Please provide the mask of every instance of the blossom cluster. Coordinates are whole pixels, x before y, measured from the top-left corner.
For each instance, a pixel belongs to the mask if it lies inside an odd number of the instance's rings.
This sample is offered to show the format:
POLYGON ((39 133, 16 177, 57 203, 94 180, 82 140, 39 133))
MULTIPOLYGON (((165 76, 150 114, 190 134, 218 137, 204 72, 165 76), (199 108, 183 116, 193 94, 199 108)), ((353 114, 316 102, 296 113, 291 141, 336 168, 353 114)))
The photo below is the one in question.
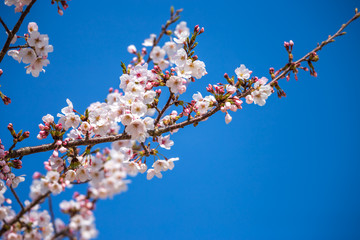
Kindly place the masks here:
MULTIPOLYGON (((33 180, 30 190, 30 198, 35 201, 48 194, 57 195, 78 184, 88 184, 88 191, 86 195, 75 193, 74 200, 64 201, 60 204, 61 211, 71 217, 67 230, 73 233, 78 232, 82 239, 90 239, 98 236, 94 221, 93 210, 98 199, 112 198, 116 194, 126 191, 130 182, 127 178, 146 173, 146 179, 162 178, 163 173, 174 168, 174 162, 180 159, 176 157, 166 158, 157 148, 170 150, 174 143, 165 132, 176 133, 178 128, 169 129, 182 118, 184 123, 193 119, 206 120, 210 111, 219 110, 225 113, 225 122, 229 123, 232 119, 228 111, 236 111, 242 108, 241 94, 246 94, 246 102, 262 106, 273 91, 266 78, 251 77, 252 72, 243 65, 235 70, 236 78, 225 76, 228 83, 209 84, 206 90, 211 94, 205 97, 199 92, 193 94, 191 101, 186 101, 186 95, 182 95, 189 89, 189 85, 207 74, 205 65, 193 51, 197 44, 196 37, 203 33, 205 29, 195 26, 191 34, 186 22, 179 22, 169 39, 161 48, 156 34, 151 34, 149 39, 145 39, 141 52, 133 45, 128 46, 128 52, 136 55, 128 66, 122 65, 123 73, 120 77, 119 89, 110 89, 105 101, 93 103, 81 114, 69 99, 66 100, 67 104, 57 115, 57 120, 49 113, 42 118, 43 123, 39 124, 39 131, 37 138, 41 140, 51 136, 55 149, 44 164, 45 174, 37 172, 33 175, 33 180), (112 143, 110 148, 106 148, 101 151, 89 144, 83 149, 79 147, 68 147, 69 143, 75 143, 110 136, 122 136, 119 140, 112 143), (160 107, 159 103, 162 98, 168 98, 164 106, 160 107), (154 134, 159 130, 164 130, 162 134, 154 134), (149 55, 146 47, 151 47, 149 55), (183 108, 174 110, 174 106, 183 108), (148 54, 148 61, 144 60, 148 54), (152 60, 153 67, 149 66, 152 60)), ((52 51, 52 46, 48 44, 48 36, 39 34, 36 24, 30 23, 29 28, 30 35, 25 37, 29 47, 8 53, 17 60, 32 65, 35 58, 47 60, 47 53, 52 51), (38 42, 43 46, 44 55, 40 53, 38 42)), ((35 224, 32 232, 35 240, 38 233, 43 237, 53 236, 54 227, 42 223, 47 234, 40 232, 35 224)), ((3 173, 7 171, 7 166, 15 161, 2 160, 6 155, 5 149, 0 143, 0 164, 3 173)), ((20 181, 25 180, 22 176, 17 180, 8 175, 3 174, 7 185, 15 188, 20 181)), ((65 223, 58 221, 57 231, 64 229, 65 223)), ((44 219, 48 219, 48 215, 42 213, 44 219)), ((39 73, 38 68, 30 73, 39 73)), ((12 233, 17 234, 15 229, 12 233)))
MULTIPOLYGON (((22 167, 22 161, 19 159, 15 159, 11 161, 7 161, 6 162, 5 157, 9 151, 5 151, 5 148, 3 144, 2 146, 2 142, 0 138, 0 179, 5 181, 7 186, 11 186, 15 188, 17 187, 19 183, 24 181, 26 179, 22 176, 17 176, 12 172, 12 168, 19 169, 22 167)), ((5 186, 1 185, 0 185, 0 191, 5 186)))
POLYGON ((87 196, 75 192, 73 198, 75 199, 69 201, 63 200, 60 204, 60 210, 64 213, 69 215, 70 219, 69 228, 71 232, 79 232, 81 239, 91 239, 96 237, 98 233, 95 227, 95 218, 93 212, 95 205, 87 196))
MULTIPOLYGON (((35 205, 37 206, 32 207, 28 214, 24 215, 20 218, 21 224, 15 224, 3 235, 4 239, 19 240, 23 239, 26 240, 39 240, 43 239, 47 240, 53 239, 54 233, 54 226, 57 231, 61 231, 65 226, 64 222, 58 218, 54 220, 54 224, 52 224, 51 220, 51 216, 47 210, 41 210, 39 205, 35 205)), ((15 211, 11 207, 11 205, 5 205, 13 203, 11 200, 4 197, 4 194, 6 190, 6 187, 0 186, 0 221, 0 226, 2 226, 4 222, 10 222, 16 215, 15 211)), ((29 201, 25 201, 25 207, 31 203, 29 201)), ((0 185, 2 185, 1 181, 0 185)))
POLYGON ((5 0, 5 5, 10 6, 14 5, 15 7, 15 12, 22 12, 25 5, 29 5, 30 4, 32 0, 5 0))
MULTIPOLYGON (((23 46, 19 46, 19 50, 12 50, 8 51, 8 55, 12 57, 20 63, 21 61, 26 64, 30 64, 25 67, 26 69, 26 73, 29 74, 31 73, 33 77, 38 77, 41 71, 46 72, 43 68, 50 63, 48 59, 48 53, 53 52, 53 46, 49 44, 49 39, 48 35, 44 34, 40 34, 38 30, 38 25, 34 22, 30 22, 28 25, 28 34, 24 34, 24 38, 27 44, 23 46)), ((13 41, 10 43, 14 44, 19 37, 14 35, 13 41)))

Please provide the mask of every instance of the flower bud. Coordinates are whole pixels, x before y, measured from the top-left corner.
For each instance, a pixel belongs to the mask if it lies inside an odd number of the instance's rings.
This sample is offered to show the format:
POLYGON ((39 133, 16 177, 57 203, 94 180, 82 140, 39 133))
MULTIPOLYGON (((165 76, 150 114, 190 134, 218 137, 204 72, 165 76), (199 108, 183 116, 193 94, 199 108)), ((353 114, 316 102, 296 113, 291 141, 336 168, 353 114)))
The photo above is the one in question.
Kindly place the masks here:
POLYGON ((34 172, 33 177, 33 179, 37 179, 41 178, 42 174, 39 172, 34 172))
POLYGON ((225 120, 226 124, 229 124, 232 120, 232 118, 229 113, 226 113, 225 120))
POLYGON ((199 32, 200 28, 199 29, 199 25, 196 25, 194 28, 194 32, 199 32))
POLYGON ((22 161, 19 159, 15 159, 11 162, 13 163, 13 167, 16 169, 21 169, 22 167, 22 161))

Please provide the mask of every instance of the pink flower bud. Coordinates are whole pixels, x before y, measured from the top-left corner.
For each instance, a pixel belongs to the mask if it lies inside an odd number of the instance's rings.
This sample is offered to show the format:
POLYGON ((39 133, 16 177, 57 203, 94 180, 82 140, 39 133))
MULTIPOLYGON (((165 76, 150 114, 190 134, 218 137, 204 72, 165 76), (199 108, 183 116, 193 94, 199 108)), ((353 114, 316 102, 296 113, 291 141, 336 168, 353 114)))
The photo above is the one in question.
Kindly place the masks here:
POLYGON ((25 131, 23 134, 24 139, 25 138, 28 138, 30 134, 30 132, 29 131, 25 131))
POLYGON ((63 10, 58 7, 58 13, 61 17, 63 14, 63 10))
POLYGON ((35 172, 32 177, 34 178, 32 179, 38 179, 43 175, 39 172, 35 172))
POLYGON ((127 51, 132 54, 136 54, 137 53, 137 49, 136 49, 135 45, 130 45, 127 47, 127 51))
POLYGON ((199 32, 200 28, 199 29, 199 25, 196 25, 194 28, 194 32, 199 32))
POLYGON ((55 128, 59 131, 63 129, 61 128, 63 128, 61 123, 57 124, 56 123, 55 128))
POLYGON ((229 124, 232 120, 232 116, 231 118, 230 114, 226 113, 225 120, 226 124, 229 124))
POLYGON ((231 111, 236 112, 237 110, 238 109, 236 105, 231 105, 230 108, 231 111))

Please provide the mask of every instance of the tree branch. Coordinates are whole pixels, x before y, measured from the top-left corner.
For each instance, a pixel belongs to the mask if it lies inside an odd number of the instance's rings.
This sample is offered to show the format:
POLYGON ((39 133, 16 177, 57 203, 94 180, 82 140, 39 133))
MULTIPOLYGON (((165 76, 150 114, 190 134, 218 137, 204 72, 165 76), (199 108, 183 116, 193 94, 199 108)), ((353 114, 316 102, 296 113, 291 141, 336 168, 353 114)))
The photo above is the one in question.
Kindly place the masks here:
POLYGON ((37 0, 32 0, 31 2, 22 13, 19 19, 12 30, 8 32, 8 37, 0 53, 0 64, 3 59, 6 53, 9 49, 10 44, 13 38, 18 31, 23 21, 33 5, 37 0))
POLYGON ((0 21, 3 26, 5 29, 8 35, 10 35, 11 32, 10 31, 5 23, 0 16, 0 21))
POLYGON ((158 115, 154 123, 154 127, 155 126, 159 123, 160 119, 164 113, 170 105, 170 103, 174 95, 170 90, 170 95, 165 105, 161 111, 158 115))
POLYGON ((24 210, 19 212, 12 220, 3 225, 3 226, 0 231, 0 236, 2 236, 2 234, 8 230, 10 229, 8 228, 14 224, 14 223, 18 222, 23 215, 28 212, 35 206, 38 204, 44 199, 52 192, 49 191, 43 195, 41 195, 28 205, 24 208, 24 210))
POLYGON ((55 217, 53 209, 52 204, 51 194, 49 194, 48 198, 49 210, 51 218, 52 224, 54 229, 54 233, 57 234, 57 232, 55 222, 55 217))
POLYGON ((11 185, 10 184, 10 189, 16 199, 19 204, 21 208, 21 211, 25 211, 24 207, 17 194, 11 185))
MULTIPOLYGON (((207 118, 211 116, 220 110, 220 105, 218 104, 217 106, 205 114, 201 116, 186 120, 186 121, 169 126, 149 131, 148 132, 150 136, 158 136, 164 133, 171 131, 202 121, 207 118)), ((88 145, 93 145, 101 143, 112 142, 120 140, 124 140, 131 139, 131 136, 124 133, 112 136, 99 137, 90 139, 74 140, 67 143, 66 147, 72 147, 88 145)), ((6 157, 14 158, 27 155, 54 150, 57 146, 53 143, 30 147, 26 147, 11 151, 6 157)), ((342 31, 352 22, 356 19, 360 17, 360 13, 356 13, 346 24, 343 24, 339 30, 332 36, 318 46, 303 57, 296 61, 295 63, 300 63, 304 61, 309 57, 312 52, 316 52, 322 49, 326 45, 331 42, 337 37, 342 35, 342 31)), ((290 68, 286 68, 283 72, 274 78, 269 84, 273 83, 286 75, 290 70, 290 68)), ((239 98, 243 98, 251 93, 251 89, 249 89, 244 92, 237 95, 239 98)))
POLYGON ((7 49, 16 49, 23 48, 27 48, 30 46, 27 44, 24 45, 12 46, 7 49))
MULTIPOLYGON (((302 62, 307 61, 310 56, 312 53, 320 51, 323 47, 332 42, 335 41, 334 39, 345 34, 343 31, 349 24, 355 20, 360 17, 360 12, 357 12, 350 20, 341 26, 337 32, 333 35, 328 37, 328 39, 324 41, 311 51, 301 58, 292 64, 298 65, 302 62)), ((285 77, 287 73, 291 72, 291 65, 286 68, 278 75, 267 84, 272 85, 270 84, 274 83, 280 79, 285 77)), ((242 95, 242 97, 245 97, 251 93, 251 89, 249 89, 240 95, 242 95)))

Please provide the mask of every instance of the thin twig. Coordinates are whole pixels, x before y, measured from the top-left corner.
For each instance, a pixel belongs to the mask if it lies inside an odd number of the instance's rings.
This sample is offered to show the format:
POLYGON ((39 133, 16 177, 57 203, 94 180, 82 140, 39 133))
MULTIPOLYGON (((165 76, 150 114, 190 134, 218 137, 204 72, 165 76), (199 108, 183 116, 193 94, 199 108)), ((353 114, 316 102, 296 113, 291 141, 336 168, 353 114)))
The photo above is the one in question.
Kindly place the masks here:
POLYGON ((23 48, 27 48, 30 46, 27 44, 23 45, 13 46, 11 46, 7 49, 16 49, 23 48))
POLYGON ((145 152, 146 156, 150 156, 150 152, 149 152, 147 147, 145 146, 143 142, 142 141, 141 145, 145 152))
POLYGON ((57 231, 55 223, 55 217, 52 205, 52 202, 51 195, 49 195, 48 198, 49 209, 52 223, 54 230, 55 234, 57 234, 57 231))
MULTIPOLYGON (((341 26, 337 32, 333 35, 328 37, 328 39, 324 41, 319 45, 300 59, 293 63, 295 66, 301 63, 302 62, 307 61, 310 56, 313 52, 317 52, 321 50, 323 47, 332 42, 333 42, 336 37, 344 35, 343 31, 349 24, 355 20, 360 17, 360 12, 358 12, 346 23, 341 26)), ((291 70, 291 66, 288 66, 288 67, 284 69, 282 73, 278 75, 267 84, 270 85, 273 83, 286 76, 286 74, 290 72, 291 70)), ((246 90, 242 95, 246 96, 250 94, 251 93, 251 89, 246 90)))
POLYGON ((14 223, 18 222, 23 215, 28 212, 35 206, 38 204, 44 199, 52 192, 49 191, 42 195, 41 195, 28 205, 24 208, 24 210, 19 212, 12 220, 3 225, 3 226, 0 230, 0 236, 8 230, 14 223))
POLYGON ((52 238, 54 240, 60 237, 64 236, 64 237, 69 235, 69 228, 68 226, 66 227, 62 230, 60 232, 56 233, 55 234, 52 238))
POLYGON ((10 189, 16 199, 19 204, 21 208, 21 211, 25 211, 25 209, 17 194, 11 185, 10 184, 10 189))
POLYGON ((17 143, 17 140, 16 142, 13 142, 12 146, 9 148, 9 152, 13 151, 11 150, 14 149, 17 143))
POLYGON ((170 90, 170 95, 165 105, 161 111, 158 115, 154 123, 154 126, 156 126, 159 122, 161 118, 170 105, 172 99, 174 95, 170 90))
POLYGON ((0 16, 0 21, 1 23, 5 29, 8 35, 10 34, 10 31, 5 23, 0 16))

